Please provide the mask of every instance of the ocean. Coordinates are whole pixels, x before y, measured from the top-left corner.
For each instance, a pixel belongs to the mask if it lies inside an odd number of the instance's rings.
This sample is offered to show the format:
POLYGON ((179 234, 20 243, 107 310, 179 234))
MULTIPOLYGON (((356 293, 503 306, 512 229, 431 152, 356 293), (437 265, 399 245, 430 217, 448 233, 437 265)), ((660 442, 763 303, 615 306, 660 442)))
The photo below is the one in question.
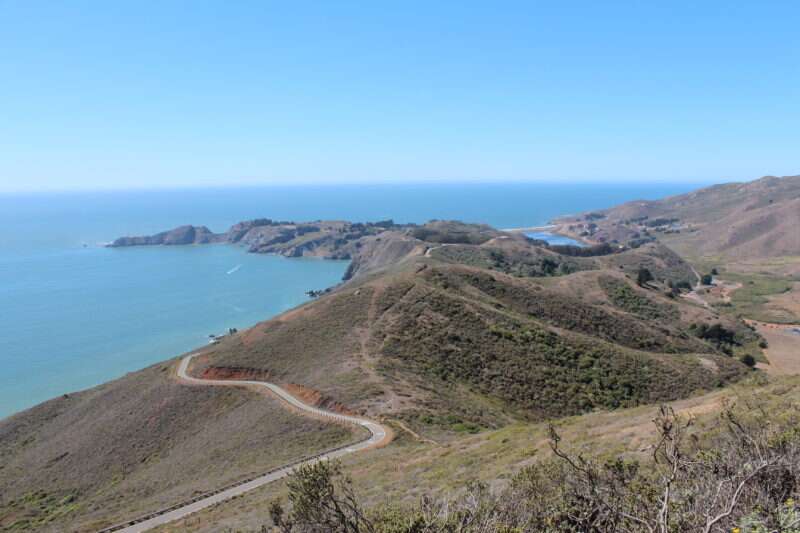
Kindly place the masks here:
POLYGON ((0 195, 0 418, 59 395, 84 389, 203 345, 211 334, 221 333, 232 327, 244 328, 307 301, 305 291, 333 286, 341 279, 348 262, 247 254, 241 247, 226 245, 110 249, 100 245, 119 236, 149 234, 185 224, 205 225, 218 232, 239 221, 262 217, 285 220, 341 219, 367 221, 391 218, 398 222, 423 222, 436 218, 488 223, 498 228, 538 226, 559 215, 606 207, 634 199, 654 199, 691 190, 697 184, 546 184, 394 185, 368 186, 286 186, 278 187, 117 192, 48 193, 0 195))

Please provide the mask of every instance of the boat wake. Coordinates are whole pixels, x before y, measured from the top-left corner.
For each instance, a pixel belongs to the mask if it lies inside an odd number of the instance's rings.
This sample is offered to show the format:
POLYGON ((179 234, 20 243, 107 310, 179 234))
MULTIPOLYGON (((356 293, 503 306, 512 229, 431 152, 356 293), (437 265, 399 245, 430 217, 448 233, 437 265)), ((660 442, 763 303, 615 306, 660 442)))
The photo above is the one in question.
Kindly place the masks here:
POLYGON ((242 266, 241 264, 236 266, 235 267, 228 271, 227 272, 228 275, 232 274, 238 271, 242 266))

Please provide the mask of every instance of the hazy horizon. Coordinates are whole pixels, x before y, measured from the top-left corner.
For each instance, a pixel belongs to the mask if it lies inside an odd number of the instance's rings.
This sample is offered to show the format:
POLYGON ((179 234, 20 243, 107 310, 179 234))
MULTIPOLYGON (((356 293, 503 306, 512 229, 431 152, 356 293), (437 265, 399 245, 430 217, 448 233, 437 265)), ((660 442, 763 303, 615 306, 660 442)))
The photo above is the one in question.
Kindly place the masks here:
MULTIPOLYGON (((476 180, 390 180, 375 182, 344 181, 340 182, 294 182, 230 183, 187 185, 173 184, 155 185, 151 184, 143 185, 79 186, 67 188, 0 188, 0 195, 23 195, 56 194, 147 192, 175 192, 184 191, 286 188, 305 188, 392 187, 476 186, 539 185, 598 185, 621 186, 634 184, 642 180, 605 179, 604 178, 565 180, 555 179, 521 180, 484 179, 476 180)), ((678 179, 654 179, 645 180, 651 185, 668 185, 672 184, 704 187, 722 183, 751 181, 751 179, 738 180, 678 179)), ((757 179, 763 176, 751 178, 757 179)))

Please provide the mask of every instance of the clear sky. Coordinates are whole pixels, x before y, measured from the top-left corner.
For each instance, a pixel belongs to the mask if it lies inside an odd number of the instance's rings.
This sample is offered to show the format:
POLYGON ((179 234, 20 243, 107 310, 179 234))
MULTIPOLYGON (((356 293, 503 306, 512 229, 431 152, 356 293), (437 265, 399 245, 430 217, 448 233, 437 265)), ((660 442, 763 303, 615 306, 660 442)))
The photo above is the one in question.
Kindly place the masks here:
POLYGON ((140 187, 305 182, 334 183, 447 180, 687 180, 708 182, 800 173, 800 2, 712 1, 393 2, 139 1, 67 1, 0 0, 0 190, 140 187))

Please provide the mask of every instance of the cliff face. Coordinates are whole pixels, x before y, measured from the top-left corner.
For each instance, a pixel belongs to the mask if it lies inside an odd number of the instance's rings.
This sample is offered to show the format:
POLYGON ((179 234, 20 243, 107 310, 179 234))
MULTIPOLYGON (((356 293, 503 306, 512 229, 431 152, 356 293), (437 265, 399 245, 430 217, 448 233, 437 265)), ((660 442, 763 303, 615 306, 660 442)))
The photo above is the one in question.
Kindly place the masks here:
POLYGON ((294 257, 307 255, 349 258, 349 252, 339 252, 345 245, 366 236, 377 235, 395 226, 390 222, 385 225, 353 223, 343 221, 289 222, 279 222, 268 219, 256 219, 235 224, 225 233, 214 233, 204 226, 183 226, 148 236, 131 236, 121 237, 112 242, 109 246, 114 247, 157 245, 181 245, 223 242, 245 245, 253 253, 274 253, 294 257))
POLYGON ((204 226, 196 226, 186 225, 170 230, 166 231, 150 236, 120 237, 111 243, 109 247, 120 247, 150 245, 175 245, 204 244, 224 241, 223 236, 214 233, 204 226))
POLYGON ((414 255, 423 255, 427 247, 417 239, 399 232, 385 232, 377 236, 366 237, 358 242, 360 244, 352 255, 350 264, 344 276, 344 280, 349 280, 363 273, 380 268, 386 265, 396 264, 406 257, 414 255))
POLYGON ((264 218, 237 223, 224 233, 214 234, 207 227, 184 226, 150 236, 120 237, 108 246, 114 247, 223 243, 236 244, 247 247, 249 252, 275 254, 291 257, 313 257, 352 261, 344 276, 345 282, 359 275, 398 263, 409 256, 422 255, 431 247, 484 243, 503 234, 485 225, 467 224, 461 222, 436 220, 423 225, 409 224, 396 224, 391 220, 369 223, 356 223, 344 221, 324 221, 302 222, 276 221, 264 218))
MULTIPOLYGON (((227 232, 216 234, 205 227, 184 226, 149 236, 121 237, 109 245, 115 247, 158 245, 181 245, 215 243, 229 243, 244 246, 252 253, 278 254, 288 257, 316 257, 330 259, 353 260, 344 279, 350 279, 356 274, 397 261, 413 252, 422 243, 412 234, 417 225, 397 225, 390 221, 371 223, 354 223, 343 221, 320 221, 296 223, 266 219, 256 219, 235 224, 227 232)), ((466 229, 472 226, 463 225, 466 229)))

